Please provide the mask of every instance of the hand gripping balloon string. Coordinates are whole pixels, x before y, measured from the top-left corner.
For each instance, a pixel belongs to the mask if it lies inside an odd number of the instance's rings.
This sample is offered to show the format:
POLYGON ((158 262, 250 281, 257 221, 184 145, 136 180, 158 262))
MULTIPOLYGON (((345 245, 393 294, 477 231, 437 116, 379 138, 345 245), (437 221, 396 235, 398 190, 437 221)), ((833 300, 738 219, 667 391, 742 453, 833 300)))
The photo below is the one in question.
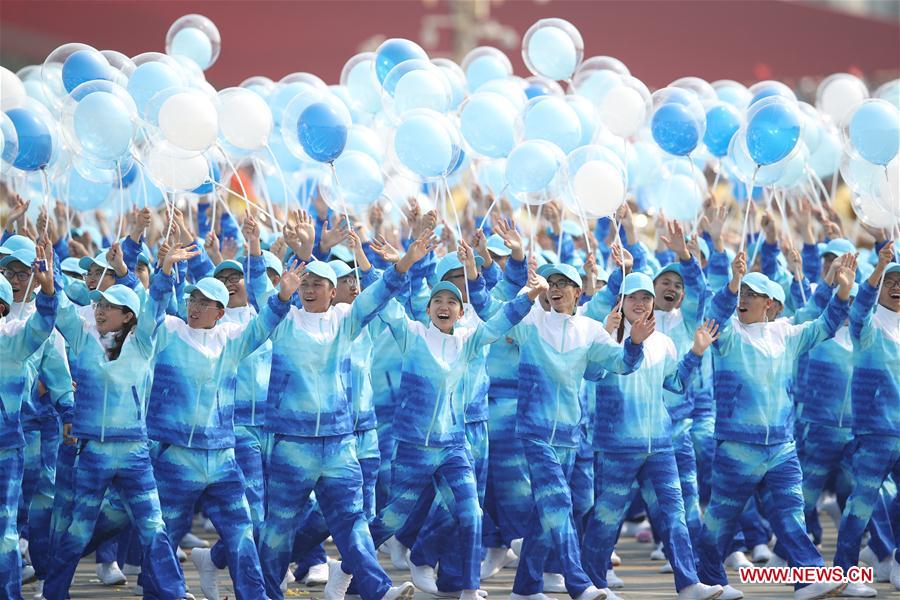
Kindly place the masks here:
MULTIPOLYGON (((334 163, 333 161, 329 163, 335 182, 334 188, 339 198, 338 205, 344 208, 344 216, 346 220, 346 226, 349 230, 351 226, 348 208, 341 192, 340 184, 334 163)), ((359 265, 356 260, 355 253, 357 249, 354 249, 354 271, 357 284, 357 290, 361 292, 361 284, 359 272, 359 265)))
POLYGON ((754 171, 750 181, 747 185, 747 193, 746 206, 742 229, 739 250, 739 252, 743 252, 746 246, 745 242, 746 242, 747 229, 749 221, 750 204, 752 201, 752 194, 756 176, 760 167, 758 164, 754 171))
MULTIPOLYGON (((47 211, 50 203, 50 188, 49 179, 44 166, 40 170, 41 175, 44 209, 46 211, 47 211)), ((33 265, 28 265, 32 267, 29 279, 25 289, 26 291, 30 290, 34 280, 34 270, 33 265)), ((39 240, 41 236, 46 236, 49 225, 49 212, 47 212, 47 219, 45 223, 43 234, 39 234, 39 240)), ((28 297, 24 300, 28 301, 28 297)))
POLYGON ((616 244, 619 249, 619 258, 622 264, 622 283, 620 284, 619 303, 619 311, 624 314, 624 279, 626 276, 624 254, 624 249, 620 235, 619 226, 614 212, 610 217, 614 229, 615 237, 614 243, 616 244))
MULTIPOLYGON (((456 228, 459 241, 463 239, 461 227, 461 223, 455 203, 452 197, 446 177, 442 177, 442 182, 456 221, 456 228)), ((464 284, 467 302, 472 303, 469 294, 468 273, 466 263, 463 263, 464 279, 464 284)), ((474 252, 474 248, 469 250, 474 252)))

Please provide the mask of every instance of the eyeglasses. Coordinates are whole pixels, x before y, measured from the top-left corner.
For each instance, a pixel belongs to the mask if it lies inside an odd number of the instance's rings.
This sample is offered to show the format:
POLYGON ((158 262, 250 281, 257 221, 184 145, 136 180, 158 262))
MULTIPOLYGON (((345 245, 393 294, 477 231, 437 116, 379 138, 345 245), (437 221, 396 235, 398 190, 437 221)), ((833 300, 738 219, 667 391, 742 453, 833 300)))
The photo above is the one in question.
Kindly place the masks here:
POLYGON ((751 298, 768 298, 768 295, 756 292, 747 288, 741 292, 741 294, 751 298))
POLYGON ((188 300, 188 305, 199 306, 201 310, 207 310, 205 309, 216 307, 217 303, 215 302, 198 298, 190 297, 188 300))
POLYGON ((225 276, 218 276, 215 278, 226 284, 237 284, 245 278, 241 273, 236 273, 231 275, 225 276))
POLYGON ((104 312, 115 309, 122 311, 122 307, 118 305, 112 304, 104 300, 101 300, 94 303, 94 309, 99 310, 104 312))
POLYGON ((574 283, 568 280, 564 279, 561 279, 553 281, 548 281, 548 289, 563 289, 567 287, 577 287, 574 283))
POLYGON ((86 277, 95 278, 100 278, 103 274, 105 269, 107 275, 111 275, 115 272, 111 269, 95 268, 90 268, 86 273, 86 277))
POLYGON ((900 278, 893 278, 889 279, 885 278, 883 282, 883 288, 889 289, 900 288, 900 278))
POLYGON ((11 281, 15 279, 23 282, 28 280, 31 275, 31 271, 14 271, 10 269, 4 269, 3 274, 6 278, 11 281))

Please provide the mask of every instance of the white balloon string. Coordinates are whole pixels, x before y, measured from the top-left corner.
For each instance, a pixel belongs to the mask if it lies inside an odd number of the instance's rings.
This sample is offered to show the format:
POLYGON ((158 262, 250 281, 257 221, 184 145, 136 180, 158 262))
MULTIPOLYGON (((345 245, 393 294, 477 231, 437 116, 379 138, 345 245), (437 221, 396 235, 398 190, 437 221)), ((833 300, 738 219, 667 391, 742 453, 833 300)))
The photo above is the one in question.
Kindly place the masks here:
MULTIPOLYGON (((116 235, 112 243, 119 243, 124 223, 124 190, 121 185, 122 183, 122 177, 120 161, 116 161, 116 172, 119 191, 118 198, 118 223, 116 235)), ((110 267, 107 260, 107 264, 103 269, 100 277, 98 281, 98 291, 106 274, 110 267)))
POLYGON ((272 159, 273 166, 278 174, 283 187, 284 199, 284 210, 286 217, 289 212, 289 191, 283 171, 274 153, 269 145, 265 143, 264 147, 272 159))
MULTIPOLYGON (((442 182, 455 218, 458 238, 458 245, 463 239, 461 227, 461 223, 455 203, 453 200, 446 177, 442 177, 442 182)), ((462 265, 464 273, 464 284, 467 302, 471 303, 471 298, 469 294, 468 273, 468 269, 465 262, 462 265)), ((474 249, 470 247, 470 251, 474 253, 474 249)))
MULTIPOLYGON (((230 159, 227 154, 221 146, 217 144, 216 147, 224 159, 230 171, 237 180, 243 195, 242 197, 245 201, 245 211, 249 213, 250 203, 246 189, 243 182, 243 179, 236 166, 230 159)), ((239 166, 241 161, 237 162, 239 166)))
MULTIPOLYGON (((49 179, 45 168, 40 168, 44 207, 46 211, 49 205, 50 197, 50 190, 49 179)), ((29 265, 31 268, 29 279, 25 289, 26 291, 25 302, 29 301, 33 291, 31 288, 34 282, 34 265, 29 265)), ((49 213, 48 211, 44 229, 43 236, 46 236, 46 233, 49 226, 49 213)), ((41 237, 39 233, 38 240, 41 237)))
MULTIPOLYGON (((344 200, 335 166, 333 160, 329 165, 333 175, 335 183, 334 187, 339 199, 338 203, 344 210, 345 223, 348 230, 351 228, 349 213, 347 205, 344 200)), ((357 290, 361 292, 361 282, 359 272, 359 265, 354 254, 354 263, 355 267, 354 271, 356 278, 357 286, 357 290)))
MULTIPOLYGON (((276 225, 281 226, 282 224, 274 215, 263 207, 257 204, 226 186, 214 181, 209 181, 215 188, 223 190, 227 194, 231 194, 245 201, 247 205, 257 209, 261 213, 269 217, 276 225)), ((234 216, 225 202, 223 202, 223 206, 227 214, 234 216)))
POLYGON ((714 195, 719 182, 722 170, 721 159, 716 160, 715 174, 714 179, 710 188, 710 192, 714 195))
POLYGON ((840 175, 840 171, 839 169, 841 160, 838 156, 835 166, 831 181, 831 191, 828 197, 831 204, 834 203, 837 187, 840 175))
MULTIPOLYGON (((787 198, 779 199, 777 191, 773 196, 775 203, 780 213, 786 238, 788 245, 788 251, 793 252, 795 248, 787 218, 785 204, 787 198)), ((798 268, 791 274, 796 275, 801 275, 801 280, 799 284, 800 291, 803 304, 805 305, 807 301, 805 290, 802 284, 802 268, 798 268)))
POLYGON ((759 166, 757 166, 754 171, 750 181, 747 185, 747 191, 746 206, 742 229, 739 249, 739 253, 744 251, 746 247, 746 241, 747 229, 749 221, 750 205, 752 202, 753 189, 756 176, 759 170, 759 166))
POLYGON ((487 221, 489 216, 494 208, 498 203, 500 197, 495 197, 486 212, 482 217, 481 224, 480 222, 479 230, 483 230, 487 221))
MULTIPOLYGON (((267 182, 266 182, 260 162, 255 158, 251 158, 255 171, 259 176, 259 184, 261 192, 270 216, 274 214, 274 209, 272 204, 267 182)), ((278 227, 274 222, 272 229, 278 232, 282 232, 282 227, 278 227)), ((286 222, 288 219, 288 215, 285 215, 286 222)))
POLYGON ((619 247, 619 257, 622 263, 621 267, 622 271, 622 283, 620 284, 619 299, 620 312, 624 314, 624 279, 626 276, 625 268, 624 249, 619 231, 619 225, 614 212, 610 217, 614 230, 615 237, 613 242, 619 247))

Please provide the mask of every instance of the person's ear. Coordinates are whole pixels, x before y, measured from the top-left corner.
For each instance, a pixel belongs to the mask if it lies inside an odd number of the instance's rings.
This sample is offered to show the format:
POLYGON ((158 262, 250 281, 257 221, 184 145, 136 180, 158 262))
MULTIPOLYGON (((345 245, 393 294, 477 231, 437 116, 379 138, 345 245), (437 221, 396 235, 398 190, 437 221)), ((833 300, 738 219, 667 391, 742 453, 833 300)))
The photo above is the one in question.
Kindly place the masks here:
POLYGON ((225 314, 225 309, 223 308, 219 308, 217 313, 216 322, 222 318, 225 314))
POLYGON ((2 317, 6 315, 9 309, 7 305, 4 303, 0 303, 0 317, 2 317))
POLYGON ((126 317, 124 321, 125 324, 129 323, 135 319, 135 317, 134 313, 130 312, 129 312, 124 316, 126 317))

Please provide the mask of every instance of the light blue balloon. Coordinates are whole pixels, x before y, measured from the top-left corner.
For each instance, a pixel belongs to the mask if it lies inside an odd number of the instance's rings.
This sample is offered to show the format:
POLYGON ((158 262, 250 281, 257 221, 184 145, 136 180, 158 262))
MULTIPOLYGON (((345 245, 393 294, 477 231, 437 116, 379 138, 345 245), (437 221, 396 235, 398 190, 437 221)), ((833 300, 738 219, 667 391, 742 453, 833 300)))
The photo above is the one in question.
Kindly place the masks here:
POLYGON ((676 174, 667 179, 660 180, 655 186, 655 190, 659 195, 658 206, 665 214, 667 218, 684 221, 692 221, 697 215, 702 205, 703 191, 696 180, 688 175, 676 174))
POLYGON ((715 156, 720 158, 727 155, 728 149, 731 139, 741 126, 741 114, 735 107, 723 102, 708 108, 707 113, 707 123, 704 138, 704 142, 711 153, 715 156))
POLYGON ((461 133, 474 152, 490 158, 501 158, 507 156, 515 144, 515 108, 505 97, 493 92, 479 92, 470 97, 462 109, 460 117, 461 133))
POLYGON ((76 106, 73 117, 73 122, 75 133, 83 149, 92 157, 104 160, 116 160, 128 152, 134 133, 134 127, 126 107, 115 95, 104 91, 98 91, 86 95, 76 106))
POLYGON ((113 187, 113 183, 100 183, 88 180, 81 175, 77 169, 72 168, 68 172, 67 193, 68 203, 71 208, 78 211, 84 211, 93 210, 103 204, 112 191, 113 187))
POLYGON ((543 139, 556 144, 563 152, 567 153, 575 149, 579 144, 582 134, 581 123, 575 110, 561 98, 547 96, 541 98, 527 107, 523 117, 524 135, 525 140, 543 139))
POLYGON ((494 160, 480 161, 477 166, 476 173, 478 182, 482 189, 488 192, 496 197, 503 191, 506 185, 505 171, 506 163, 506 159, 496 159, 494 160))
POLYGON ((401 114, 409 110, 420 108, 426 108, 442 113, 448 110, 450 103, 450 90, 445 78, 436 67, 432 69, 419 69, 413 70, 401 76, 394 87, 393 93, 396 113, 401 114))
POLYGON ((562 159, 561 153, 554 145, 543 140, 528 140, 518 145, 509 155, 507 159, 505 174, 507 183, 511 191, 525 193, 535 193, 545 190, 551 184, 561 165, 562 159))
POLYGON ((747 125, 746 139, 748 152, 757 165, 770 165, 783 159, 793 150, 800 138, 802 128, 799 110, 787 100, 782 101, 773 101, 769 104, 762 106, 751 115, 747 125))
POLYGON ((466 67, 465 71, 468 89, 472 92, 477 91, 481 86, 489 81, 496 79, 504 79, 510 74, 506 64, 496 56, 488 55, 483 55, 470 62, 466 67))
POLYGON ((840 163, 842 151, 842 146, 839 136, 835 130, 823 129, 816 149, 811 155, 809 159, 809 166, 815 173, 818 177, 823 179, 832 176, 837 170, 840 163))
POLYGON ((454 159, 452 139, 439 121, 426 114, 418 114, 407 117, 397 128, 394 140, 395 153, 402 164, 414 173, 423 178, 431 178, 443 176, 451 167, 454 159))
POLYGON ((53 106, 46 92, 46 88, 41 81, 34 79, 30 79, 23 82, 24 87, 28 96, 38 101, 50 110, 53 110, 53 106))
POLYGON ((516 78, 508 78, 506 79, 498 79, 487 82, 479 90, 479 92, 493 92, 501 94, 515 106, 518 112, 524 107, 528 100, 523 86, 518 84, 516 78))
POLYGON ((644 141, 640 141, 629 145, 629 148, 634 150, 634 154, 628 156, 628 179, 630 189, 636 189, 651 184, 654 180, 658 178, 662 165, 662 157, 658 148, 655 144, 644 141))
POLYGON ((598 70, 591 73, 578 83, 577 88, 578 95, 585 97, 598 106, 602 103, 603 99, 607 93, 618 86, 623 85, 622 79, 620 75, 610 70, 598 70))
POLYGON ((853 146, 862 157, 871 163, 879 165, 885 165, 897 155, 900 144, 900 115, 897 108, 885 100, 873 99, 865 102, 853 113, 849 125, 849 137, 853 146))
POLYGON ((172 56, 183 56, 189 59, 195 63, 202 69, 208 68, 212 59, 213 50, 212 45, 207 35, 199 29, 192 27, 187 27, 178 31, 172 40, 171 49, 172 56))
POLYGON ((272 112, 275 126, 275 130, 280 125, 284 116, 285 109, 297 95, 308 90, 314 89, 312 85, 302 82, 292 82, 285 84, 279 84, 275 90, 266 100, 272 112))
POLYGON ((745 110, 749 104, 752 97, 746 87, 734 82, 734 85, 724 85, 715 87, 716 95, 720 100, 733 106, 739 110, 745 110))
POLYGON ((346 151, 333 162, 342 199, 350 207, 366 208, 379 198, 384 188, 384 177, 377 162, 370 155, 357 151, 346 151))
POLYGON ((597 113, 592 103, 587 99, 581 96, 575 95, 570 95, 564 99, 575 112, 581 125, 581 137, 577 145, 579 147, 585 145, 590 144, 596 135, 599 124, 597 113))
POLYGON ((537 74, 556 80, 564 80, 570 78, 577 65, 577 53, 572 39, 562 30, 557 27, 544 27, 536 31, 529 40, 526 52, 537 74))
POLYGON ((378 135, 371 128, 361 125, 354 125, 350 128, 345 151, 358 151, 369 155, 380 165, 384 160, 384 147, 378 135))
POLYGON ((183 83, 177 72, 170 66, 161 62, 154 61, 145 63, 137 67, 129 79, 127 86, 127 90, 135 102, 139 115, 143 115, 147 102, 159 92, 167 88, 179 86, 183 83))
POLYGON ((303 161, 290 151, 284 141, 279 128, 274 128, 269 139, 268 145, 274 155, 279 167, 286 173, 296 171, 302 167, 303 161))
POLYGON ((370 62, 366 61, 356 64, 350 71, 347 78, 347 87, 351 96, 359 105, 364 112, 371 113, 375 113, 379 111, 381 107, 381 98, 380 94, 379 83, 374 74, 370 62))

